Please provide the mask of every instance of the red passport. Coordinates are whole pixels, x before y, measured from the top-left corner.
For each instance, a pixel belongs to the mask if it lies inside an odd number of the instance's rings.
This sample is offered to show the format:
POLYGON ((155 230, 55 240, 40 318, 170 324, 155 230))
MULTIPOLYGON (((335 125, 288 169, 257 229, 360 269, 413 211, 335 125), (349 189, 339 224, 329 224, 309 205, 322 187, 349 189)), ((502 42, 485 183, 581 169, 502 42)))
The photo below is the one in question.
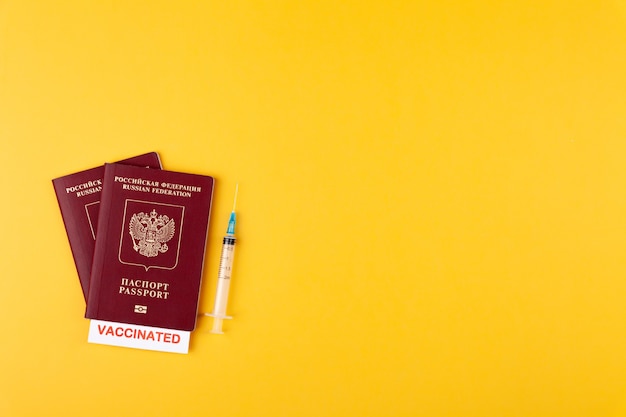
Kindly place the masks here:
POLYGON ((207 176, 161 170, 147 170, 122 164, 106 164, 105 168, 98 226, 86 314, 87 318, 114 322, 190 331, 195 327, 213 192, 214 178, 207 176))
MULTIPOLYGON (((58 178, 52 180, 76 267, 85 301, 87 300, 92 261, 94 252, 95 241, 104 166, 101 166, 58 178)), ((161 162, 159 156, 155 151, 120 161, 122 164, 161 169, 161 162)))

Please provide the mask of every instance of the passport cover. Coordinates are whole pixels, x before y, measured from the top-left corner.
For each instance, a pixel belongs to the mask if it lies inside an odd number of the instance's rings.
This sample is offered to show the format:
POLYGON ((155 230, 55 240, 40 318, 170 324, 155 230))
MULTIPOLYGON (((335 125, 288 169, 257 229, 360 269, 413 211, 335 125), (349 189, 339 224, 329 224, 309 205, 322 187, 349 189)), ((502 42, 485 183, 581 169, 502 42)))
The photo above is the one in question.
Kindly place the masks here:
MULTIPOLYGON (((70 245, 84 298, 87 300, 91 268, 93 257, 99 210, 99 206, 104 170, 104 165, 94 168, 57 178, 52 180, 53 185, 70 245)), ((123 164, 160 169, 161 163, 159 156, 156 152, 151 152, 120 161, 123 164)))
POLYGON ((120 164, 106 164, 98 225, 86 314, 87 318, 114 322, 190 331, 195 327, 214 184, 213 177, 162 170, 148 170, 120 164))

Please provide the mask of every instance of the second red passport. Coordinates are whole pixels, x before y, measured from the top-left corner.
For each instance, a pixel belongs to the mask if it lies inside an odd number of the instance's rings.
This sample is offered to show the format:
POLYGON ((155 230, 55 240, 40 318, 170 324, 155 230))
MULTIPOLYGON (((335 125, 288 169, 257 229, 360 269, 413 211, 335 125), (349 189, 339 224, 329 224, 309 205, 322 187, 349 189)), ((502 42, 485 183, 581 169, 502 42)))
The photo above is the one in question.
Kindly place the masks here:
POLYGON ((100 210, 86 314, 86 318, 190 331, 195 327, 214 184, 213 177, 161 170, 150 170, 117 164, 106 164, 100 210))

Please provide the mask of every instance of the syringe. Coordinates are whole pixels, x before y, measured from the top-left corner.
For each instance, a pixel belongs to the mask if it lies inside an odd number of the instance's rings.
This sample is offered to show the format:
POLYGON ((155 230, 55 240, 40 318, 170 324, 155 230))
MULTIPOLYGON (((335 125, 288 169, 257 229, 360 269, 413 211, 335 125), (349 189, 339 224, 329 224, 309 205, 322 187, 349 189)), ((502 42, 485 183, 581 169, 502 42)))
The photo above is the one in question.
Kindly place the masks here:
POLYGON ((217 286, 215 301, 213 312, 205 315, 214 317, 214 323, 211 333, 219 334, 223 334, 222 327, 223 319, 232 319, 231 316, 226 315, 226 310, 227 306, 230 283, 236 238, 235 237, 235 230, 236 218, 235 209, 238 190, 238 184, 237 184, 234 198, 233 209, 229 218, 226 235, 223 239, 223 244, 220 261, 217 286))

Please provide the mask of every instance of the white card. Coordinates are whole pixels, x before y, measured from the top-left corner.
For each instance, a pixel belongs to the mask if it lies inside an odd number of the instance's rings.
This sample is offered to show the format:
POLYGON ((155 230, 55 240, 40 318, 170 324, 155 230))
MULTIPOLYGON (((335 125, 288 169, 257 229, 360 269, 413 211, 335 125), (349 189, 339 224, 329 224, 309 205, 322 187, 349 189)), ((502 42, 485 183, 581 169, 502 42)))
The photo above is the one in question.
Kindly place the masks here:
POLYGON ((89 329, 88 342, 93 343, 132 348, 166 352, 187 354, 189 346, 190 336, 191 332, 178 330, 137 325, 97 320, 91 320, 89 329))

